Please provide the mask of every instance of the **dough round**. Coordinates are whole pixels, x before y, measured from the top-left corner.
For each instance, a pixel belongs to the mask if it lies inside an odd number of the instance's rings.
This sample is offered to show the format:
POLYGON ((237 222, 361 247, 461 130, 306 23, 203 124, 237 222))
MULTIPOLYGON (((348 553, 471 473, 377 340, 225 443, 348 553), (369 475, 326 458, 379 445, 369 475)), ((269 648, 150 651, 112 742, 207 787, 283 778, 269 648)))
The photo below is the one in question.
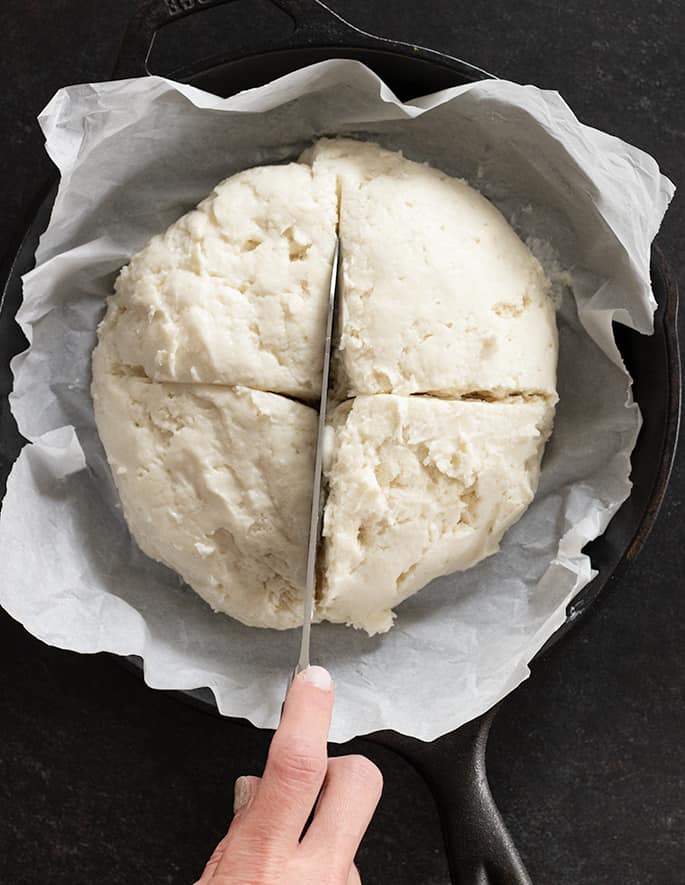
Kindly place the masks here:
POLYGON ((212 607, 253 626, 284 628, 300 625, 318 413, 306 403, 319 397, 331 261, 338 226, 343 260, 333 386, 340 404, 330 413, 325 476, 328 489, 318 576, 316 618, 354 625, 374 634, 392 626, 394 606, 441 574, 466 569, 495 552, 505 531, 522 515, 536 491, 542 453, 554 416, 557 345, 554 311, 543 269, 497 210, 466 183, 370 144, 341 139, 320 141, 296 163, 247 170, 220 184, 206 200, 142 249, 121 272, 97 335, 92 384, 96 421, 131 532, 144 552, 176 570, 212 607))

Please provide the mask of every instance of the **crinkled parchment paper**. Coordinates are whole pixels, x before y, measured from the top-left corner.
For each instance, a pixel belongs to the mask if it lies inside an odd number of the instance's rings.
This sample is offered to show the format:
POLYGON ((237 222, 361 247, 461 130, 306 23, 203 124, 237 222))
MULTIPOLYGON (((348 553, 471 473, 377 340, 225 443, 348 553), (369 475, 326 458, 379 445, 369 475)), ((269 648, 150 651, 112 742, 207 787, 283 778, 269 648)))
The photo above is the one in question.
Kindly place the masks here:
POLYGON ((32 346, 14 360, 15 386, 12 407, 22 433, 30 440, 13 469, 0 519, 0 603, 36 637, 65 649, 142 656, 148 685, 169 689, 212 688, 221 713, 246 717, 259 726, 275 726, 299 635, 252 629, 212 611, 171 572, 143 556, 129 537, 95 428, 89 392, 90 358, 97 324, 116 272, 144 242, 198 202, 223 178, 246 167, 291 159, 316 136, 340 133, 373 140, 470 180, 500 207, 552 273, 560 306, 559 404, 554 434, 546 451, 539 494, 526 515, 506 536, 500 553, 464 574, 442 578, 401 606, 392 632, 372 638, 351 629, 325 624, 314 627, 314 658, 331 669, 338 689, 332 739, 341 740, 386 727, 429 740, 480 714, 527 677, 529 660, 564 619, 565 605, 594 575, 581 547, 601 532, 630 490, 629 459, 641 421, 610 330, 614 318, 648 335, 655 305, 649 282, 650 246, 674 189, 651 157, 613 137, 581 125, 557 94, 504 81, 482 81, 402 104, 371 71, 352 61, 330 61, 296 72, 269 85, 225 100, 156 77, 67 88, 58 92, 41 117, 48 150, 62 177, 50 225, 40 242, 36 268, 24 280, 24 302, 18 318, 32 346))

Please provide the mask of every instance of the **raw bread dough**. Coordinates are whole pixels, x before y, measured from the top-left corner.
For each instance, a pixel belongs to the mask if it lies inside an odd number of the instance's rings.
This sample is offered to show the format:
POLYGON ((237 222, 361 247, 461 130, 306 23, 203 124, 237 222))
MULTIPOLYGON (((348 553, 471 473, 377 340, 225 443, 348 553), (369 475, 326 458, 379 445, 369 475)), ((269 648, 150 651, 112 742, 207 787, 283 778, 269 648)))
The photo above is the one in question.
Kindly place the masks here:
POLYGON ((392 624, 394 607, 439 575, 465 570, 496 551, 504 532, 522 515, 535 494, 544 444, 551 430, 553 409, 541 398, 500 403, 379 395, 360 396, 338 407, 331 416, 332 434, 325 472, 329 487, 324 523, 324 576, 318 614, 326 620, 351 624, 373 633, 386 631, 392 624))
POLYGON ((319 174, 338 174, 341 184, 340 232, 344 275, 342 294, 337 388, 338 398, 371 393, 430 393, 456 397, 483 391, 490 397, 537 393, 556 400, 556 321, 548 283, 541 266, 494 205, 465 182, 372 144, 345 139, 321 140, 303 155, 319 174))
POLYGON ((207 199, 147 245, 121 273, 100 329, 92 366, 95 416, 131 532, 144 552, 175 569, 211 606, 253 626, 285 628, 301 624, 317 411, 280 393, 312 401, 320 394, 325 319, 340 190, 340 229, 343 274, 334 386, 341 403, 330 416, 326 477, 328 487, 315 616, 381 633, 392 625, 394 606, 439 575, 467 568, 496 551, 506 529, 521 516, 535 493, 542 453, 554 415, 557 343, 554 310, 541 267, 498 211, 467 184, 372 145, 342 139, 321 141, 296 164, 247 170, 220 184, 207 199))
POLYGON ((303 597, 317 413, 312 408, 277 395, 237 387, 152 383, 148 379, 102 371, 101 355, 96 357, 94 396, 95 416, 130 530, 144 553, 176 570, 190 586, 214 608, 253 626, 287 628, 302 624, 303 597))
POLYGON ((319 398, 328 285, 337 221, 336 178, 328 172, 315 173, 307 166, 293 163, 285 166, 267 166, 246 170, 219 184, 208 198, 145 246, 119 274, 101 334, 107 341, 113 365, 140 366, 146 376, 154 380, 250 386, 307 399, 319 398))

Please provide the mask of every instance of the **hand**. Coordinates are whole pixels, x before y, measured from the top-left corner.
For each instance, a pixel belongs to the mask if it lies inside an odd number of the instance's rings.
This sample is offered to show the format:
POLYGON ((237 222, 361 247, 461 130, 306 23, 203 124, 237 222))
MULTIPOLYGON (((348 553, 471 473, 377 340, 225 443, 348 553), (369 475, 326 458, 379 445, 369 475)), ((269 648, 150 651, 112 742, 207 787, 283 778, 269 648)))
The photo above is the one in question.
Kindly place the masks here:
POLYGON ((327 740, 334 699, 332 681, 327 671, 319 667, 311 667, 295 678, 286 699, 282 718, 271 744, 263 777, 239 777, 235 786, 234 817, 227 834, 217 846, 197 885, 361 885, 354 862, 354 857, 380 798, 383 778, 377 767, 363 756, 327 757, 327 740), (313 809, 315 816, 303 837, 303 831, 313 809))

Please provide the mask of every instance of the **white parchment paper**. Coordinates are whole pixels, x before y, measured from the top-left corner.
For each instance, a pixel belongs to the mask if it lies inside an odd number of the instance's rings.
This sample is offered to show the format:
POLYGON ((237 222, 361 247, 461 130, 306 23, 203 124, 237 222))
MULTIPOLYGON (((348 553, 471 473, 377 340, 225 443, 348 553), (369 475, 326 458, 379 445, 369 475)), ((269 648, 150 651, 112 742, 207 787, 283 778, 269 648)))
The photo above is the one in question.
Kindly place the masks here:
POLYGON ((314 628, 313 656, 333 672, 338 692, 332 739, 341 740, 386 727, 429 740, 480 714, 527 677, 529 660, 563 621, 567 603, 594 575, 581 547, 602 532, 629 490, 629 457, 641 422, 613 338, 610 321, 618 320, 648 335, 655 305, 649 282, 650 245, 674 190, 651 157, 613 137, 580 124, 558 94, 504 81, 482 81, 402 104, 372 72, 354 61, 328 61, 294 73, 269 85, 226 100, 156 77, 60 89, 39 119, 62 179, 49 227, 41 241, 34 270, 26 276, 19 320, 32 346, 14 360, 15 386, 11 408, 29 441, 12 471, 0 520, 0 603, 36 637, 66 649, 142 656, 149 686, 171 689, 211 688, 221 713, 245 717, 261 727, 276 725, 286 681, 296 657, 298 634, 251 629, 212 611, 172 573, 141 555, 129 536, 95 428, 89 392, 90 358, 97 324, 116 272, 144 242, 202 199, 220 179, 246 167, 292 159, 315 137, 339 133, 374 140, 470 180, 501 208, 553 275, 560 306, 559 404, 554 434, 546 451, 539 494, 526 515, 506 536, 500 553, 468 572, 440 579, 399 608, 395 629, 377 638, 327 623, 314 628))

